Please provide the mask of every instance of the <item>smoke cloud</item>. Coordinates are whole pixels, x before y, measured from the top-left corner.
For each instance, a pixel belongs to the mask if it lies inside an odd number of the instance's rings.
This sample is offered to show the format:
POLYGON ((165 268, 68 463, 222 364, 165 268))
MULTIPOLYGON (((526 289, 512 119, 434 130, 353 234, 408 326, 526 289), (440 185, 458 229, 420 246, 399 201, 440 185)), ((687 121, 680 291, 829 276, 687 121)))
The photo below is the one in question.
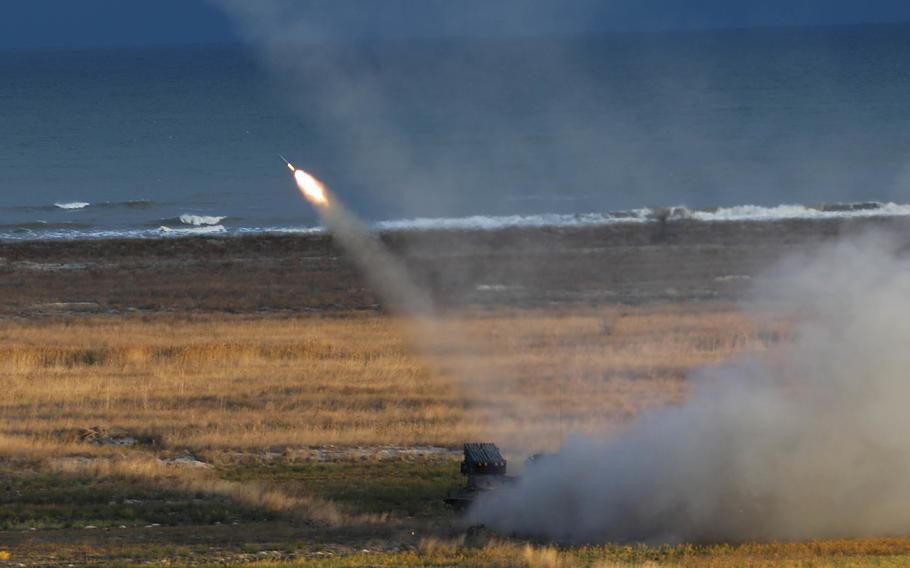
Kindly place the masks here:
POLYGON ((770 305, 800 314, 792 340, 773 350, 715 367, 695 370, 690 374, 691 394, 686 404, 647 413, 623 434, 602 439, 577 437, 567 442, 558 454, 528 465, 514 488, 488 494, 470 514, 471 520, 502 530, 563 541, 639 541, 654 542, 791 539, 904 534, 910 532, 910 413, 906 412, 910 395, 910 262, 895 237, 869 235, 832 244, 782 263, 757 284, 752 305, 757 315, 770 305))

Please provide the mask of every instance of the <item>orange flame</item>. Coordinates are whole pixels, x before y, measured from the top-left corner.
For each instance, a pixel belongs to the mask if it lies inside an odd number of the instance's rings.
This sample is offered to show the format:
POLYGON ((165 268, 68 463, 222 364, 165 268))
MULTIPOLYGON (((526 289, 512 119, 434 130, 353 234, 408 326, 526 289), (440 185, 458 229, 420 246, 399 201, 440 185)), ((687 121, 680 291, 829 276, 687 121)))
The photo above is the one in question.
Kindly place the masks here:
POLYGON ((291 165, 288 166, 294 173, 294 178, 300 190, 309 201, 317 205, 327 206, 329 202, 325 187, 321 182, 308 173, 300 169, 296 169, 291 165))

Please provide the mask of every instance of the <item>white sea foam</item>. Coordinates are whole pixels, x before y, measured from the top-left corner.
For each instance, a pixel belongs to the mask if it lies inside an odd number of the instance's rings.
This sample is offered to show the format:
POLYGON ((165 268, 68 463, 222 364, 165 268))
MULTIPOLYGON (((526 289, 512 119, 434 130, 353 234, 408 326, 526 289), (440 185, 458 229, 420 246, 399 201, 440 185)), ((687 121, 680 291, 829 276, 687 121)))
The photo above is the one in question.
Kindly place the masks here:
POLYGON ((499 216, 476 216, 456 218, 418 218, 377 222, 374 227, 379 230, 391 231, 450 230, 497 230, 511 228, 561 227, 593 226, 619 224, 638 224, 665 218, 670 221, 691 220, 706 222, 725 222, 797 220, 910 216, 910 204, 885 203, 881 204, 864 204, 818 207, 785 204, 771 207, 752 205, 746 205, 708 210, 691 209, 681 206, 656 209, 645 208, 611 213, 555 214, 499 216))
POLYGON ((85 202, 58 202, 53 205, 58 208, 66 210, 76 210, 85 208, 91 205, 91 203, 85 202))
POLYGON ((496 216, 476 216, 456 218, 419 218, 378 222, 374 225, 376 229, 388 231, 413 230, 493 230, 509 228, 526 228, 560 226, 566 227, 600 225, 619 222, 640 223, 647 220, 647 216, 631 211, 628 216, 619 217, 614 215, 597 213, 577 214, 555 214, 496 216))
POLYGON ((265 228, 243 227, 237 229, 236 232, 240 234, 260 234, 264 233, 279 234, 321 234, 326 232, 324 228, 320 226, 314 227, 269 227, 265 228))
MULTIPOLYGON (((910 204, 882 203, 861 203, 832 204, 820 206, 786 205, 771 206, 745 205, 712 209, 691 209, 681 206, 652 209, 646 208, 606 213, 522 215, 399 219, 373 223, 372 227, 379 231, 493 231, 505 229, 559 227, 588 227, 614 225, 653 223, 662 220, 672 223, 690 221, 711 223, 734 222, 771 222, 785 220, 814 220, 910 216, 910 204)), ((21 223, 9 230, 0 229, 0 239, 21 240, 50 239, 141 238, 153 238, 167 235, 224 234, 317 234, 325 232, 324 228, 316 226, 253 226, 225 228, 221 223, 227 217, 186 214, 178 218, 161 221, 170 225, 157 228, 128 228, 78 227, 66 228, 44 222, 30 223, 25 232, 21 223)), ((76 209, 89 206, 88 202, 54 204, 60 209, 76 209)), ((104 207, 100 203, 92 207, 104 207)))
POLYGON ((212 226, 217 225, 223 221, 226 217, 224 216, 211 216, 188 214, 183 214, 179 216, 180 222, 186 225, 197 226, 212 226))
POLYGON ((194 235, 217 234, 226 232, 225 226, 217 225, 212 226, 202 226, 190 228, 173 228, 162 226, 158 229, 159 233, 167 235, 194 235))
POLYGON ((747 205, 725 208, 720 208, 714 211, 706 211, 690 210, 688 214, 689 218, 701 221, 769 221, 793 219, 818 219, 853 218, 892 216, 905 216, 910 215, 910 205, 891 203, 885 203, 872 207, 844 210, 806 207, 802 205, 780 205, 773 207, 766 207, 751 205, 747 205))

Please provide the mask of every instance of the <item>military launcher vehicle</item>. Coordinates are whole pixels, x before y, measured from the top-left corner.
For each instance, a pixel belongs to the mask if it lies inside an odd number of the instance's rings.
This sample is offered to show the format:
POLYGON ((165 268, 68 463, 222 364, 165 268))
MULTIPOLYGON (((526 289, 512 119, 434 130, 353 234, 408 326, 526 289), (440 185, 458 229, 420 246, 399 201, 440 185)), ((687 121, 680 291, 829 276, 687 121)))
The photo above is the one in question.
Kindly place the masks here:
POLYGON ((464 448, 464 459, 461 465, 461 472, 466 478, 466 483, 464 487, 450 491, 444 500, 446 504, 460 510, 467 508, 480 493, 496 489, 513 480, 507 476, 507 463, 494 443, 465 443, 464 448))

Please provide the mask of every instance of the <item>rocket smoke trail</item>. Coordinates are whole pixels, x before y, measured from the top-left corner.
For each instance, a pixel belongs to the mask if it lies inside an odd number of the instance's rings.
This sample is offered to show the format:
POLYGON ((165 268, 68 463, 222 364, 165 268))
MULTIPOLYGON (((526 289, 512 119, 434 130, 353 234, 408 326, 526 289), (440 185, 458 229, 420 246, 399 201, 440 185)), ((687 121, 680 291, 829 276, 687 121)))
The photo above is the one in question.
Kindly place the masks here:
POLYGON ((334 197, 322 183, 305 171, 298 169, 288 162, 289 169, 293 172, 295 181, 301 192, 314 207, 327 228, 364 273, 370 284, 395 313, 417 317, 428 316, 433 312, 433 303, 429 295, 409 279, 406 267, 383 246, 367 228, 334 197))
MULTIPOLYGON (((492 380, 503 383, 509 379, 495 376, 475 355, 482 351, 475 337, 458 322, 448 319, 443 322, 436 312, 431 296, 413 282, 405 265, 387 250, 371 231, 340 203, 318 179, 288 163, 300 191, 315 208, 325 226, 364 274, 369 284, 393 313, 405 316, 411 342, 421 351, 440 374, 454 380, 468 403, 477 406, 488 404, 488 391, 492 380)), ((518 448, 536 438, 531 430, 507 435, 499 422, 502 412, 490 412, 487 418, 490 422, 483 425, 488 433, 496 432, 497 439, 518 448)), ((527 400, 518 392, 513 392, 512 399, 517 407, 528 409, 534 402, 527 400)))

